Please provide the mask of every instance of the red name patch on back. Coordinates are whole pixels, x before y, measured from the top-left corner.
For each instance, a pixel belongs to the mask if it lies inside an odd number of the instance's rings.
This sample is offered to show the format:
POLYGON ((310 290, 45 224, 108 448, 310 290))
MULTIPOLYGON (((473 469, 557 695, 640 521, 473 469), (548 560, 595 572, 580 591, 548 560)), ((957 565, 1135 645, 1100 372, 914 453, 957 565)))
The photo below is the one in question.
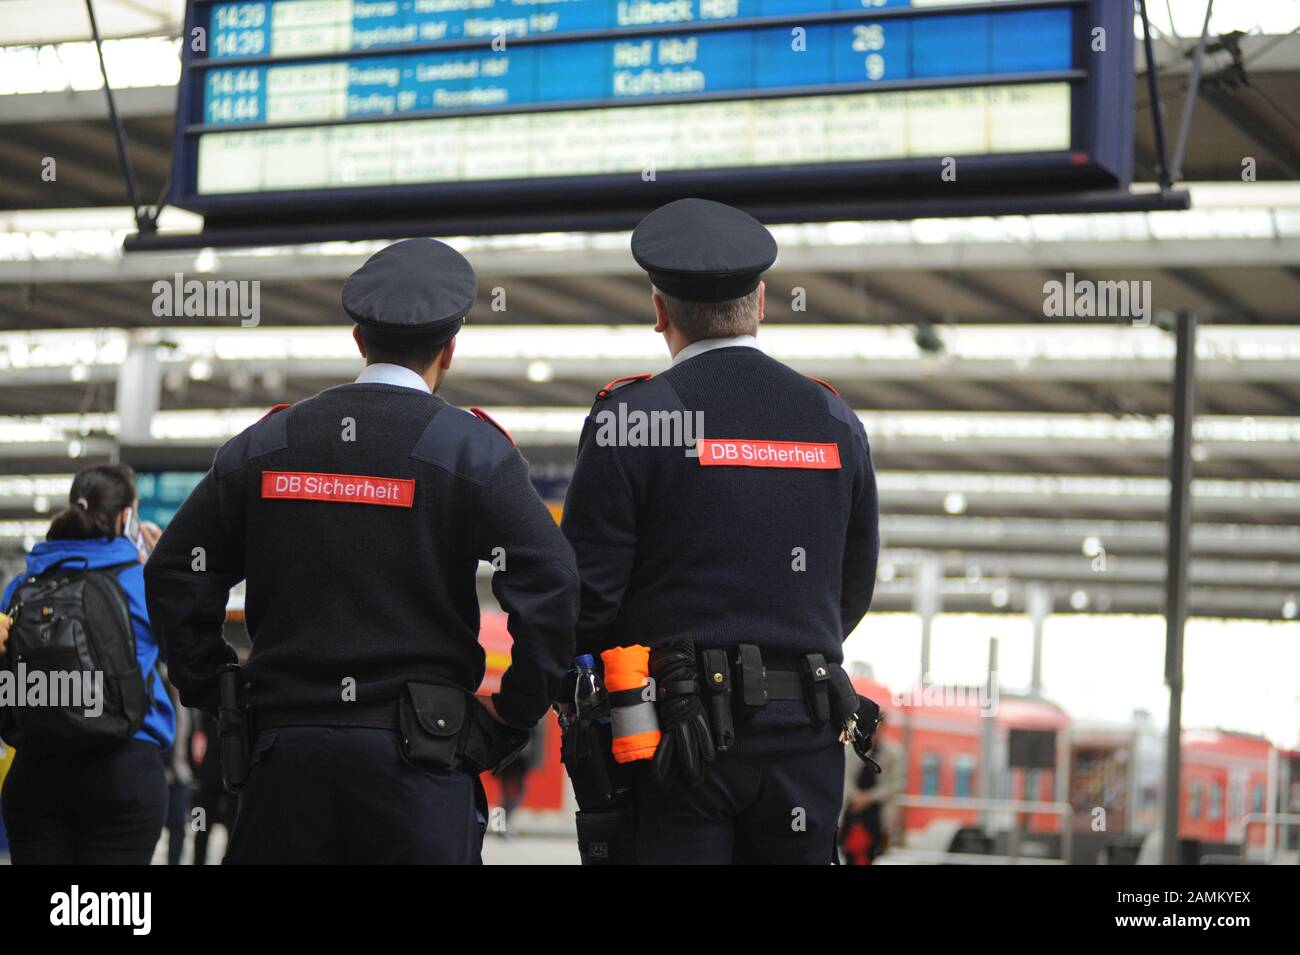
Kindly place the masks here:
POLYGON ((262 475, 261 496, 265 498, 311 500, 341 503, 360 503, 409 508, 413 506, 415 481, 411 479, 327 473, 265 471, 262 475))
POLYGON ((698 439, 699 463, 703 466, 730 466, 808 469, 840 469, 841 463, 837 444, 740 439, 698 439))

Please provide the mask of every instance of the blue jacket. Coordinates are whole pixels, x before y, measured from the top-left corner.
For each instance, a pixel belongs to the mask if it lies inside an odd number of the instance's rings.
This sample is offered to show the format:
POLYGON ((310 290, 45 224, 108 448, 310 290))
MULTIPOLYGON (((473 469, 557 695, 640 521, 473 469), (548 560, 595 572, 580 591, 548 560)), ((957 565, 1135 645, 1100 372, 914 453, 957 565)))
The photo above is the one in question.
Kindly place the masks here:
POLYGON ((153 703, 134 739, 153 742, 166 749, 173 744, 175 733, 175 713, 162 679, 155 669, 159 654, 159 645, 151 630, 146 608, 143 572, 135 545, 125 537, 43 541, 35 546, 27 557, 27 575, 15 579, 9 583, 0 599, 0 608, 8 608, 14 590, 25 577, 39 574, 57 561, 72 557, 84 557, 90 569, 135 562, 118 573, 117 578, 127 596, 135 635, 137 656, 141 670, 153 691, 153 703))

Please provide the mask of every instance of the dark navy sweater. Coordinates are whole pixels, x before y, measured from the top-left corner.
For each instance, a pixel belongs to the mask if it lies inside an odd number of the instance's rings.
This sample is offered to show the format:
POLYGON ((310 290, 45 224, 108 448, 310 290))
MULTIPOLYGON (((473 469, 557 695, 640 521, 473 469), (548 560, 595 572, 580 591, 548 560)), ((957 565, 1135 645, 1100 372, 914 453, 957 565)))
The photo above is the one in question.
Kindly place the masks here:
POLYGON ((876 484, 865 430, 856 415, 834 391, 750 347, 722 347, 693 356, 651 379, 623 385, 595 403, 585 425, 564 511, 563 528, 576 553, 582 585, 578 649, 596 652, 615 645, 654 645, 690 636, 701 647, 754 643, 773 661, 819 651, 830 661, 842 661, 842 643, 871 605, 879 546, 876 484), (690 458, 682 448, 603 444, 601 426, 622 414, 631 425, 637 412, 701 413, 704 438, 731 441, 690 458))
POLYGON ((145 571, 150 616, 167 652, 174 680, 186 705, 215 708, 217 668, 234 655, 220 635, 228 591, 239 579, 247 580, 246 621, 254 645, 245 673, 254 706, 300 708, 340 705, 350 685, 359 704, 396 699, 406 682, 439 682, 476 690, 485 672, 485 655, 477 641, 480 614, 474 579, 479 560, 505 560, 492 581, 514 639, 511 664, 495 700, 504 720, 529 727, 545 713, 572 656, 578 588, 573 553, 529 481, 527 464, 506 435, 492 425, 427 393, 386 384, 356 383, 333 388, 261 420, 223 446, 207 474, 167 528, 145 571), (202 548, 205 565, 196 570, 196 548, 202 548))

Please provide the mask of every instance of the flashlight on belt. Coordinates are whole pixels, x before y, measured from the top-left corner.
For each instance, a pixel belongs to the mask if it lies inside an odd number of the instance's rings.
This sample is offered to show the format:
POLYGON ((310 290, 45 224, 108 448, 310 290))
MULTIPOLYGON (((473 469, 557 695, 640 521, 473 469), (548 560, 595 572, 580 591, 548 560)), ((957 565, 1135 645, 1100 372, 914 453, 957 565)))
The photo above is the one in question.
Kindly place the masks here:
POLYGON ((617 762, 624 763, 652 758, 662 737, 650 688, 649 665, 649 647, 640 645, 608 649, 601 654, 605 672, 605 684, 610 705, 612 729, 612 753, 617 762))

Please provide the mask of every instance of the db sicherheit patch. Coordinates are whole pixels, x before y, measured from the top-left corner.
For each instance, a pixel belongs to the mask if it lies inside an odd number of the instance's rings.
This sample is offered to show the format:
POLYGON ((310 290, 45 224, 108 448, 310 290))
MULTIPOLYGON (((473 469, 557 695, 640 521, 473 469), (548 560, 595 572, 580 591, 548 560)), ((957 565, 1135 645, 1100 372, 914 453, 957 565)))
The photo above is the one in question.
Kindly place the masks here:
POLYGON ((337 503, 356 503, 411 508, 414 501, 415 480, 376 476, 306 472, 267 471, 262 473, 261 496, 266 499, 310 500, 337 503))

